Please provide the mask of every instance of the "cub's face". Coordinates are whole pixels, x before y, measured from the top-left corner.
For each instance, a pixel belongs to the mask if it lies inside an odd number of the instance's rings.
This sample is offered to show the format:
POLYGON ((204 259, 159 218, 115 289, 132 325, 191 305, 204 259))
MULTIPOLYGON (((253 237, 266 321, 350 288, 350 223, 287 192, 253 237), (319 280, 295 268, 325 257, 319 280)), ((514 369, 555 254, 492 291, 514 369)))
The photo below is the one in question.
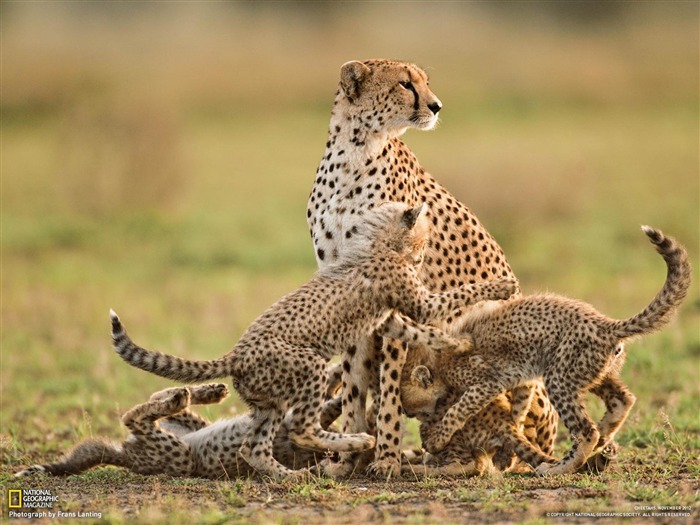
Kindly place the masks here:
POLYGON ((413 264, 418 265, 422 262, 425 247, 430 231, 430 224, 426 216, 427 206, 424 204, 416 208, 412 208, 403 203, 391 202, 386 202, 364 213, 365 234, 371 242, 371 251, 376 252, 388 249, 402 255, 413 264))
POLYGON ((416 366, 411 369, 409 364, 410 374, 405 367, 401 379, 400 390, 402 407, 407 416, 416 418, 423 422, 429 422, 433 419, 438 401, 446 395, 447 389, 443 382, 434 376, 428 367, 421 365, 416 366))
POLYGON ((429 87, 427 76, 423 70, 411 63, 382 59, 348 62, 341 67, 340 92, 344 111, 359 115, 363 123, 374 131, 384 130, 400 134, 409 127, 426 130, 431 129, 436 125, 442 104, 429 87))
POLYGON ((392 252, 398 253, 409 264, 415 266, 417 271, 423 259, 425 248, 432 227, 426 216, 427 206, 423 205, 413 208, 403 203, 393 202, 386 202, 369 210, 359 212, 354 215, 355 219, 354 225, 349 230, 349 234, 339 249, 337 260, 338 265, 352 265, 364 260, 392 252))

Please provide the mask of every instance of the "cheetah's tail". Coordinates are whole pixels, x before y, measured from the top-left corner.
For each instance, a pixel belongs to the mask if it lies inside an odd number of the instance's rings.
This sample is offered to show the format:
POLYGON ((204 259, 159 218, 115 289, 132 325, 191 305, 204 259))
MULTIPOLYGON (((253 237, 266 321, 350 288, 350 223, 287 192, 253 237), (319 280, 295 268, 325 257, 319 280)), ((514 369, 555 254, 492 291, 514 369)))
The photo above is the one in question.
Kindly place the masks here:
POLYGON ((128 467, 127 461, 121 448, 112 443, 94 439, 89 439, 80 443, 57 463, 32 466, 15 474, 16 477, 28 476, 43 472, 55 476, 63 476, 77 474, 98 465, 112 465, 124 467, 128 467))
POLYGON ((659 329, 668 323, 685 297, 689 288, 691 280, 691 266, 685 248, 672 237, 667 237, 660 231, 647 226, 641 226, 644 232, 667 263, 667 276, 663 287, 651 303, 641 312, 625 320, 612 322, 612 333, 620 339, 626 338, 651 332, 659 329))
POLYGON ((133 366, 166 378, 184 382, 197 382, 220 378, 231 375, 225 359, 202 361, 189 360, 145 349, 135 344, 129 337, 118 316, 114 311, 110 310, 112 328, 113 348, 126 362, 133 366))

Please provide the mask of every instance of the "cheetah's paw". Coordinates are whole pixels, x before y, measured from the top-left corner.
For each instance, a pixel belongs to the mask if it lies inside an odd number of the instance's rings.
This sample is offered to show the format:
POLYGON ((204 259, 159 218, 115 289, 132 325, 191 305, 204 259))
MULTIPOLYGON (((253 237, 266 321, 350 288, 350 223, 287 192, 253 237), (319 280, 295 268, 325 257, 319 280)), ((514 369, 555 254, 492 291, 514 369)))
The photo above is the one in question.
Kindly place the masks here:
POLYGON ((423 432, 423 447, 429 452, 433 454, 438 453, 446 447, 452 437, 441 430, 440 425, 436 425, 423 432))
POLYGON ((190 405, 190 398, 191 400, 190 392, 187 387, 178 387, 170 389, 167 393, 167 396, 160 400, 168 413, 173 414, 185 409, 190 405))
POLYGON ((490 299, 495 300, 507 300, 512 296, 519 291, 519 281, 516 279, 511 279, 507 278, 505 279, 500 279, 493 281, 495 288, 493 295, 490 299))
POLYGON ((395 458, 384 458, 373 462, 367 467, 367 471, 370 476, 381 479, 397 478, 401 478, 401 469, 400 460, 395 458))
POLYGON ((375 436, 365 433, 361 433, 357 435, 360 437, 360 447, 356 450, 361 451, 368 450, 374 448, 376 443, 376 439, 375 436))
POLYGON ((190 402, 192 404, 202 405, 219 403, 229 395, 229 391, 227 385, 222 383, 213 383, 187 387, 190 392, 191 397, 190 402))
POLYGON ((574 472, 575 470, 570 463, 560 461, 555 463, 542 463, 535 469, 535 473, 539 476, 553 476, 566 474, 574 472))
POLYGON ((606 470, 610 464, 615 462, 619 450, 619 446, 616 442, 612 441, 591 456, 590 456, 584 465, 577 472, 597 474, 606 470))
POLYGON ((278 481, 285 481, 294 482, 294 483, 307 481, 314 477, 314 476, 310 469, 306 468, 295 470, 286 470, 279 475, 273 476, 278 481))
POLYGON ((226 384, 222 383, 219 383, 214 385, 213 392, 213 398, 217 401, 221 401, 228 397, 230 392, 226 384))
POLYGON ((474 341, 472 335, 466 334, 461 336, 457 339, 458 343, 455 349, 455 352, 468 352, 472 350, 474 346, 474 341))
POLYGON ((354 465, 352 461, 345 461, 341 460, 337 462, 329 460, 323 460, 320 464, 323 475, 324 475, 333 479, 341 479, 350 477, 354 470, 354 465))

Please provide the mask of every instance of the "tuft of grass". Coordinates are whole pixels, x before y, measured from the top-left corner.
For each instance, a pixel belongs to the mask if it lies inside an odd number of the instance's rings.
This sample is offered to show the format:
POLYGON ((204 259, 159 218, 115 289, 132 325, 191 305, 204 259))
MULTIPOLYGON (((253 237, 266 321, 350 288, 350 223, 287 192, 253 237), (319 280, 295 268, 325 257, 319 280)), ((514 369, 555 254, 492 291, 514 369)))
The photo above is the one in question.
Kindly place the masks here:
POLYGON ((240 491, 236 490, 231 487, 222 487, 219 489, 221 495, 226 503, 230 506, 234 508, 241 508, 246 506, 247 502, 246 498, 241 495, 240 491))

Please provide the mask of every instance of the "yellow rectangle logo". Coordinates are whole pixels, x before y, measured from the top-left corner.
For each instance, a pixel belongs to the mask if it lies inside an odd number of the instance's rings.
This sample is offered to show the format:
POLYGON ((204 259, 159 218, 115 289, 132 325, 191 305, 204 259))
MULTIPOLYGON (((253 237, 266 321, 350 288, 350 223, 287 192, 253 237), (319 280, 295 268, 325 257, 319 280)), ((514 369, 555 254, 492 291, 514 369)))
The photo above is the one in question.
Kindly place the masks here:
POLYGON ((14 490, 8 490, 8 504, 9 508, 23 508, 22 501, 22 489, 16 489, 14 490))

